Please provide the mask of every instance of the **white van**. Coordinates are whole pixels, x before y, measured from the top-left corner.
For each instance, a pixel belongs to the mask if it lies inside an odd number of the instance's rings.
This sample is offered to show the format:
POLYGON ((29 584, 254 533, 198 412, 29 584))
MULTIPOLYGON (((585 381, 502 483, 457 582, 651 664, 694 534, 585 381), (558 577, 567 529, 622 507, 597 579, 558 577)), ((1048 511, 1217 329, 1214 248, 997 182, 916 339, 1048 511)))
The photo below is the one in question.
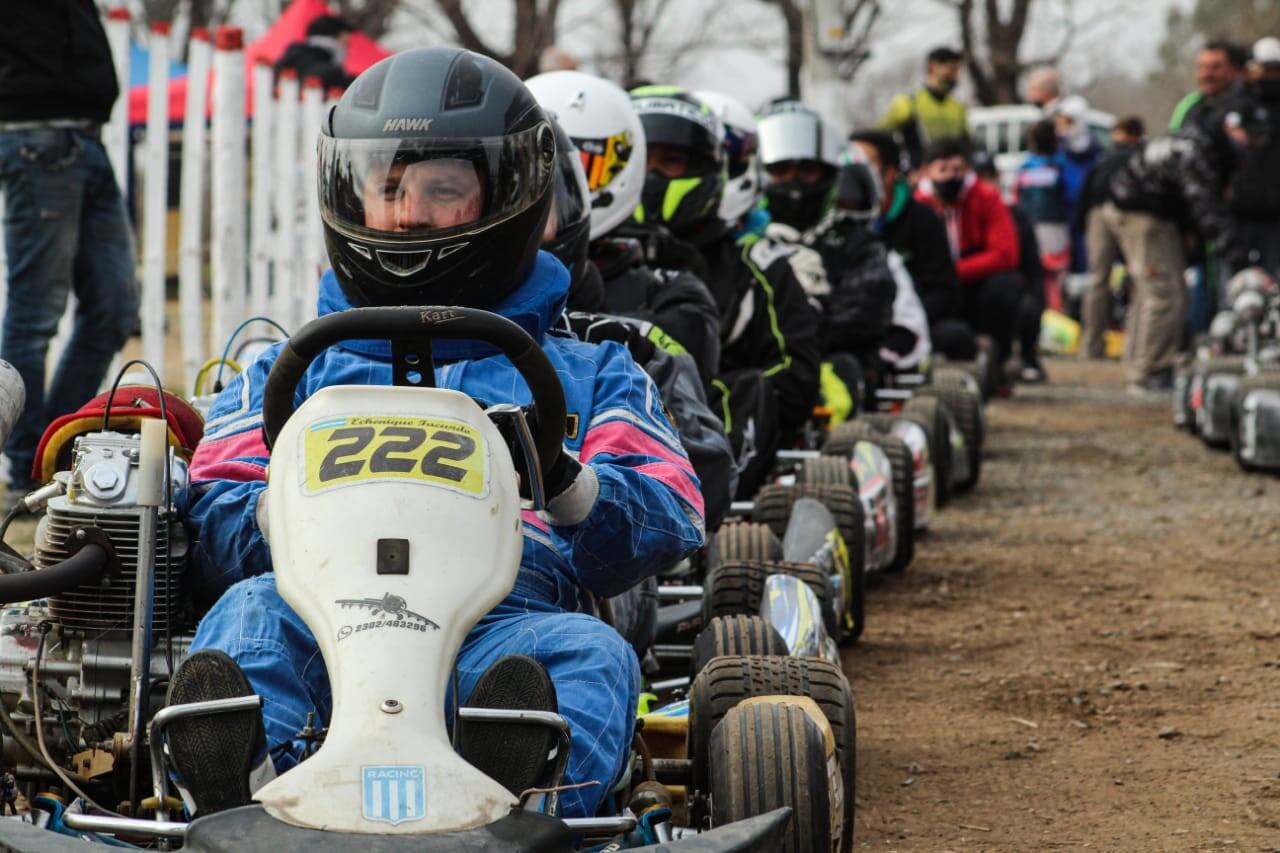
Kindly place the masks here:
MULTIPOLYGON (((1035 105, 1022 104, 975 108, 968 111, 970 131, 974 144, 992 156, 1004 184, 1008 182, 1028 155, 1025 138, 1028 130, 1045 116, 1035 105)), ((1115 122, 1115 117, 1109 113, 1091 109, 1087 113, 1087 121, 1100 144, 1107 148, 1110 144, 1110 131, 1115 122)))

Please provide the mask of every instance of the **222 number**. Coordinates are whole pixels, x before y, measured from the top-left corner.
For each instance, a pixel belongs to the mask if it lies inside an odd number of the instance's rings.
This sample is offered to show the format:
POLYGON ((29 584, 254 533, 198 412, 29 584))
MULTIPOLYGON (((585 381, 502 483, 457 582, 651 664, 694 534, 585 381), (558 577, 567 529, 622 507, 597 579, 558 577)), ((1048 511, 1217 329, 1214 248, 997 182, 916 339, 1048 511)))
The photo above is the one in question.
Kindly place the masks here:
POLYGON ((435 430, 429 434, 422 427, 388 426, 377 429, 370 427, 348 427, 335 429, 328 438, 332 446, 319 466, 318 479, 320 483, 361 475, 367 463, 369 474, 410 474, 416 469, 424 476, 437 478, 460 484, 469 472, 468 468, 450 463, 466 461, 476 451, 476 442, 469 436, 445 430, 435 430), (420 458, 414 453, 429 439, 434 445, 420 458), (378 438, 372 453, 366 459, 363 452, 378 438))

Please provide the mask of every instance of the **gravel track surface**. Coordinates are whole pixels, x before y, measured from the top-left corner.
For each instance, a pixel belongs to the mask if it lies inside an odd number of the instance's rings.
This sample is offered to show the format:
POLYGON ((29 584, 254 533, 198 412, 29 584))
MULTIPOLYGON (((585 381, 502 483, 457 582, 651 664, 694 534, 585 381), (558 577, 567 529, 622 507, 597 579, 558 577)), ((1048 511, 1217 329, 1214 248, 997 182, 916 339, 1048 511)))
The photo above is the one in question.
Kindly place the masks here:
POLYGON ((1127 397, 1118 365, 1050 362, 1051 386, 1018 388, 1015 397, 992 404, 983 479, 974 494, 956 499, 934 522, 906 575, 872 589, 866 635, 843 659, 854 686, 859 719, 857 845, 874 850, 1280 850, 1280 598, 1276 562, 1280 520, 1274 510, 1280 482, 1240 472, 1229 457, 1172 428, 1168 404, 1127 397))

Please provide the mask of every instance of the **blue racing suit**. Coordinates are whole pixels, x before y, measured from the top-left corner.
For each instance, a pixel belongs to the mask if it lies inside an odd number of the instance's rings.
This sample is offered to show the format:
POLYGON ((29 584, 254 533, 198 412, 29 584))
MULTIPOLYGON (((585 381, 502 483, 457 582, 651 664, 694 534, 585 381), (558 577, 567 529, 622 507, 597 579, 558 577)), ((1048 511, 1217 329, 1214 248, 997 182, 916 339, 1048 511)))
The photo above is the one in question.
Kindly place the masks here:
MULTIPOLYGON (((703 504, 697 478, 651 381, 620 343, 590 344, 549 331, 564 309, 569 276, 556 258, 542 251, 529 278, 493 310, 520 325, 538 340, 562 379, 569 416, 565 445, 599 481, 598 497, 585 519, 572 527, 553 526, 541 514, 525 511, 522 563, 512 593, 468 634, 457 659, 460 696, 467 697, 489 665, 508 654, 527 654, 543 663, 556 687, 559 710, 573 730, 567 784, 597 780, 602 784, 564 793, 561 812, 566 816, 591 816, 622 773, 630 747, 640 676, 634 653, 612 628, 590 615, 590 594, 614 596, 700 547, 704 537, 703 504)), ((278 346, 267 351, 230 384, 213 405, 191 467, 194 496, 188 518, 194 537, 192 580, 200 597, 221 596, 199 625, 193 648, 218 648, 235 659, 262 700, 268 748, 278 771, 301 759, 303 744, 296 739, 310 710, 327 722, 331 707, 330 685, 314 636, 276 591, 268 548, 254 520, 269 454, 262 440, 261 398, 278 346)), ((483 344, 464 341, 435 341, 436 386, 466 392, 482 404, 531 402, 528 389, 508 360, 483 344)), ((384 341, 352 341, 327 350, 310 366, 295 396, 296 406, 321 387, 342 384, 391 384, 390 345, 384 341)), ((331 271, 321 280, 320 314, 350 308, 331 271)))

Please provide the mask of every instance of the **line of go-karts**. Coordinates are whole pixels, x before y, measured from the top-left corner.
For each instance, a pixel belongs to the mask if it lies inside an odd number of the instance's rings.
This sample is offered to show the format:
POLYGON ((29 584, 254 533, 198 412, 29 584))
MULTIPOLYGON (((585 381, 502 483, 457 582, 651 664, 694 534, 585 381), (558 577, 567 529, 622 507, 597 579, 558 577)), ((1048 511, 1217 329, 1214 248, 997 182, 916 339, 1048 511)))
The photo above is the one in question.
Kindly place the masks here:
POLYGON ((1236 274, 1227 284, 1227 308, 1216 315, 1207 334, 1197 341, 1192 360, 1175 374, 1173 401, 1173 425, 1198 436, 1210 448, 1230 451, 1240 467, 1247 471, 1280 472, 1280 288, 1275 279, 1255 267, 1236 274))

